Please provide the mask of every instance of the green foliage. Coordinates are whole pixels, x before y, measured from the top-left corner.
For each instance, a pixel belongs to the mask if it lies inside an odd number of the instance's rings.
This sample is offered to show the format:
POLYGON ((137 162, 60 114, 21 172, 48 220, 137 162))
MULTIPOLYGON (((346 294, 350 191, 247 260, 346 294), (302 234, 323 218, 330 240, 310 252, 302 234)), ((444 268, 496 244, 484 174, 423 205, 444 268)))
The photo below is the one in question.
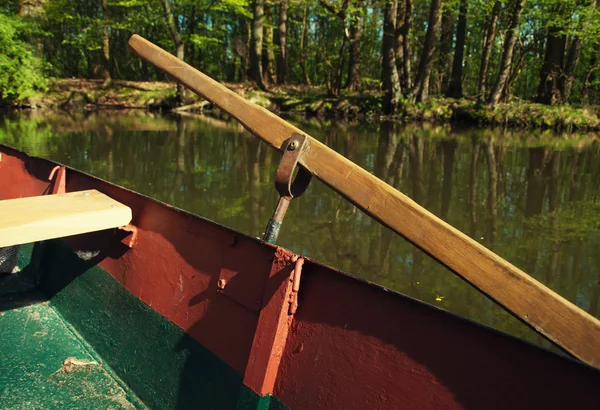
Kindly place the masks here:
POLYGON ((16 14, 19 8, 19 0, 0 0, 0 13, 11 14, 16 14))
MULTIPOLYGON (((16 17, 22 3, 17 0, 0 0, 0 12, 4 14, 2 25, 2 51, 10 49, 11 55, 2 52, 2 64, 12 65, 12 71, 4 68, 3 78, 21 65, 34 68, 18 78, 43 88, 43 82, 31 76, 43 77, 43 66, 34 56, 44 57, 54 77, 99 78, 104 71, 103 45, 104 25, 108 26, 109 70, 113 79, 160 81, 168 77, 130 52, 126 43, 133 33, 139 34, 171 52, 175 51, 171 35, 167 27, 162 0, 109 0, 106 17, 98 0, 57 0, 41 2, 42 6, 34 15, 16 17), (7 63, 15 53, 19 54, 23 63, 7 63)), ((320 0, 289 1, 287 35, 287 82, 293 85, 310 85, 336 92, 338 83, 344 88, 348 78, 352 27, 361 27, 359 69, 362 91, 375 92, 381 90, 383 21, 385 2, 377 0, 326 0, 333 10, 327 9, 320 0)), ((536 100, 549 30, 565 38, 564 61, 568 61, 568 50, 576 38, 583 41, 568 104, 598 104, 600 100, 600 68, 598 51, 600 44, 600 7, 590 0, 532 0, 527 2, 522 15, 506 99, 536 100)), ((219 81, 242 82, 247 80, 251 29, 254 8, 250 0, 169 0, 184 47, 185 61, 219 81)), ((469 0, 466 19, 467 29, 462 86, 465 96, 475 100, 479 93, 478 82, 485 33, 496 0, 469 0)), ((434 98, 442 97, 450 75, 455 45, 459 0, 444 1, 442 10, 444 25, 430 74, 430 95, 434 98)), ((414 85, 427 26, 431 0, 414 0, 411 29, 408 35, 411 71, 410 82, 414 85)), ((487 92, 491 90, 497 77, 503 52, 504 33, 508 27, 513 0, 502 0, 497 22, 497 34, 493 42, 487 79, 487 92)), ((279 1, 266 1, 264 29, 273 31, 274 45, 263 45, 263 55, 278 54, 279 1)), ((559 122, 576 127, 587 126, 575 115, 566 110, 562 113, 532 115, 531 122, 540 127, 555 127, 559 122)), ((453 107, 412 107, 414 117, 422 119, 447 119, 453 107)), ((373 104, 353 103, 349 110, 342 104, 341 111, 377 114, 380 110, 373 104)), ((36 88, 15 86, 8 98, 23 98, 36 88)), ((337 105, 322 103, 320 111, 336 112, 337 105)), ((402 89, 408 99, 412 90, 402 89)))
POLYGON ((565 105, 559 106, 549 106, 541 104, 518 101, 500 105, 493 109, 470 102, 464 101, 455 107, 456 114, 462 119, 485 125, 508 125, 520 127, 536 127, 545 129, 566 130, 591 130, 600 128, 600 118, 591 110, 584 108, 578 108, 565 105))
POLYGON ((36 56, 32 46, 26 43, 24 39, 32 30, 30 25, 16 17, 0 13, 0 101, 20 101, 32 96, 38 91, 47 89, 47 80, 45 76, 45 66, 42 60, 36 56))

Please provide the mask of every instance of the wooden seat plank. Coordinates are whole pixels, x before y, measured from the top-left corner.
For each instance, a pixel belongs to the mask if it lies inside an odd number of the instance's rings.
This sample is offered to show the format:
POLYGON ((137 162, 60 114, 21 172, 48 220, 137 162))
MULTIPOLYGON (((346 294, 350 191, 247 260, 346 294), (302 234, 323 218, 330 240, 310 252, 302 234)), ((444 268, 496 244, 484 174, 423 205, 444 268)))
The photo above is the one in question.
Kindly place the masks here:
POLYGON ((130 208, 96 190, 86 190, 61 194, 12 199, 0 201, 0 247, 10 246, 108 229, 126 225, 131 221, 132 213, 130 208))

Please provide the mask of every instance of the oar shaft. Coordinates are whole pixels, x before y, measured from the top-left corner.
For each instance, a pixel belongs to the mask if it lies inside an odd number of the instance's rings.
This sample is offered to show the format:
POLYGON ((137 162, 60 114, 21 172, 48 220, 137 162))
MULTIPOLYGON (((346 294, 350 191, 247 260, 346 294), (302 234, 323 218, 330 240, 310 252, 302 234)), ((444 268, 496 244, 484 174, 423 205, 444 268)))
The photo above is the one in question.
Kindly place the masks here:
MULTIPOLYGON (((403 194, 310 136, 310 147, 302 156, 300 163, 314 175, 365 212, 414 244, 474 286, 544 336, 584 362, 600 368, 600 321, 587 313, 469 237, 435 216, 403 194)), ((193 91, 210 101, 234 117, 252 133, 280 151, 283 144, 293 133, 302 131, 263 108, 249 102, 204 74, 139 36, 133 35, 129 42, 130 47, 140 56, 175 78, 193 91)))

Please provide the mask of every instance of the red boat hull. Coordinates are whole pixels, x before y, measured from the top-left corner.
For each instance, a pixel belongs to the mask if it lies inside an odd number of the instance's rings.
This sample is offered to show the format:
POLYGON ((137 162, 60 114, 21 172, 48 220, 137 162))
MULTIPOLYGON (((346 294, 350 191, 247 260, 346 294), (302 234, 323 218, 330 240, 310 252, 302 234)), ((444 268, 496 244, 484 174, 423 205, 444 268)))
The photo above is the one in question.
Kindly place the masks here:
MULTIPOLYGON (((244 385, 261 397, 275 396, 288 407, 301 409, 364 408, 456 409, 463 408, 505 409, 510 408, 595 408, 600 398, 599 371, 405 296, 306 259, 303 266, 295 314, 289 314, 296 255, 207 220, 74 170, 66 169, 66 192, 96 189, 132 208, 135 234, 120 229, 67 238, 66 242, 75 250, 89 252, 97 263, 133 295, 176 325, 242 377, 244 385)), ((32 157, 8 147, 0 147, 0 198, 6 199, 46 194, 52 191, 53 182, 47 181, 55 162, 32 157)))

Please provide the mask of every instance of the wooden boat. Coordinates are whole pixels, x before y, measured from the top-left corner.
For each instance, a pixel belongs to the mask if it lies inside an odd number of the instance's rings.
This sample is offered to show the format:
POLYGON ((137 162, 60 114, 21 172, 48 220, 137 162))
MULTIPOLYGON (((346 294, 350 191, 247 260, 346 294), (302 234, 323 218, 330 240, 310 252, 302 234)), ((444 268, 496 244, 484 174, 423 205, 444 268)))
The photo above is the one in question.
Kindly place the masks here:
MULTIPOLYGON (((286 134, 278 147, 285 149, 282 162, 290 174, 298 163, 371 214, 376 213, 378 197, 383 195, 390 212, 377 217, 455 270, 579 360, 561 356, 382 287, 354 277, 292 252, 59 164, 0 145, 0 247, 22 244, 18 264, 21 271, 0 278, 1 307, 0 402, 4 408, 248 408, 339 409, 353 408, 418 409, 439 408, 532 409, 596 408, 600 393, 598 322, 496 256, 467 242, 448 256, 442 253, 463 237, 437 220, 426 222, 428 215, 415 208, 411 217, 394 226, 389 216, 413 205, 391 189, 373 185, 369 174, 354 167, 339 170, 325 147, 306 137, 290 150, 292 132, 266 122, 274 117, 245 107, 250 122, 259 117, 272 134, 286 134), (344 178, 331 179, 332 169, 354 177, 358 190, 344 191, 344 178), (444 246, 437 250, 428 247, 427 241, 434 229, 442 229, 434 238, 444 246), (416 237, 400 225, 421 224, 416 237), (364 190, 372 206, 361 203, 364 190), (325 167, 315 159, 329 158, 325 167), (470 267, 477 250, 476 269, 470 267), (494 267, 485 271, 490 256, 494 267)), ((210 100, 235 112, 235 97, 219 93, 210 100)), ((131 45, 142 56, 145 42, 131 45)), ((250 125, 255 134, 267 134, 250 125)), ((153 56, 164 56, 151 47, 153 56)))

